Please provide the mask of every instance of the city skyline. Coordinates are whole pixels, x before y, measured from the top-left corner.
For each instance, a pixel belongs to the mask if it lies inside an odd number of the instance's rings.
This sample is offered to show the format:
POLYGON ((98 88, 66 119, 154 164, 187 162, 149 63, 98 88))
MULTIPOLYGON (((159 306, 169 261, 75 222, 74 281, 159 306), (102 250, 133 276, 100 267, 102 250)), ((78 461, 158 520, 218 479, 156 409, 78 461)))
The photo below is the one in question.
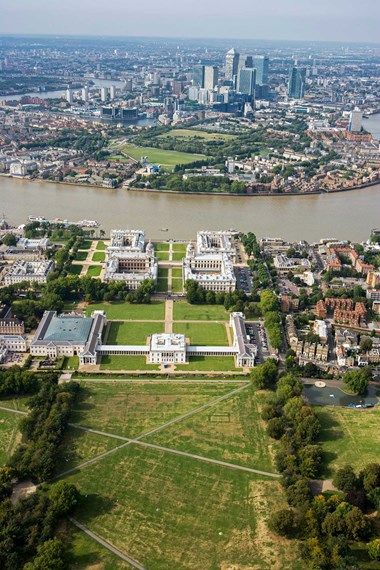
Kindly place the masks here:
POLYGON ((164 0, 159 6, 151 0, 144 2, 144 14, 137 6, 127 7, 118 0, 107 3, 83 1, 79 4, 69 0, 63 5, 42 0, 36 0, 32 6, 25 0, 20 0, 16 5, 9 0, 4 0, 0 34, 43 34, 48 28, 51 34, 64 35, 95 35, 134 37, 212 38, 277 40, 359 42, 378 43, 377 23, 380 18, 380 4, 374 0, 362 0, 359 13, 356 2, 337 0, 330 2, 323 0, 317 6, 309 1, 293 0, 285 3, 278 0, 270 0, 264 6, 244 0, 238 0, 232 12, 227 3, 218 5, 218 10, 212 5, 206 5, 197 0, 188 6, 180 6, 172 0, 164 0))

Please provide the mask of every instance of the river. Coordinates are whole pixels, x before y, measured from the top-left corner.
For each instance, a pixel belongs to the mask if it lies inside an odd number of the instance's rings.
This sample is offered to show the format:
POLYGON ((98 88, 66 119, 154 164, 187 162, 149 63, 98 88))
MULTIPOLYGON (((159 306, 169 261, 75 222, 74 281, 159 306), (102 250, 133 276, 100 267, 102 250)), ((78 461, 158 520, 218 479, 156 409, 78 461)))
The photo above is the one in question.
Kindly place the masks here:
MULTIPOLYGON (((64 90, 36 91, 33 91, 21 94, 15 95, 0 95, 0 101, 2 100, 6 101, 13 100, 17 101, 26 96, 34 97, 38 97, 42 99, 66 97, 66 89, 64 90)), ((101 79, 91 78, 94 84, 93 86, 98 88, 103 87, 110 87, 113 85, 118 88, 122 88, 125 84, 123 81, 115 80, 107 80, 101 79)), ((82 88, 76 88, 73 92, 80 92, 82 88)), ((86 84, 87 80, 83 78, 83 84, 86 84)))
POLYGON ((29 215, 39 215, 51 219, 58 217, 74 221, 82 219, 94 219, 100 222, 102 227, 108 233, 111 228, 144 228, 148 237, 154 239, 193 239, 199 229, 221 229, 234 228, 241 231, 252 231, 261 237, 266 235, 293 240, 317 241, 321 238, 333 237, 364 242, 369 236, 371 228, 380 227, 380 185, 341 193, 293 196, 231 196, 189 195, 132 191, 124 189, 107 189, 56 184, 46 182, 21 180, 2 176, 0 180, 0 215, 4 212, 9 222, 15 224, 25 223, 29 215), (165 227, 168 231, 162 232, 165 227))

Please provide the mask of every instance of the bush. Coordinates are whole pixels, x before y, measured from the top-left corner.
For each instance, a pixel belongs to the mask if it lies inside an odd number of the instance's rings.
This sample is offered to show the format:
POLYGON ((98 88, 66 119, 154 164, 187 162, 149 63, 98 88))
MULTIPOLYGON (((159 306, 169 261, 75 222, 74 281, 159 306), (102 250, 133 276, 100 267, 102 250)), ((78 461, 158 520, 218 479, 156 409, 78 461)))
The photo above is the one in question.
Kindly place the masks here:
POLYGON ((270 530, 281 536, 287 537, 291 537, 294 533, 296 526, 296 520, 295 513, 293 509, 281 509, 271 514, 268 523, 270 530))
POLYGON ((356 475, 352 467, 347 465, 338 470, 333 480, 333 483, 335 487, 344 492, 347 493, 357 488, 358 483, 356 475))
POLYGON ((285 432, 285 423, 283 418, 279 417, 275 417, 275 418, 270 419, 267 424, 267 434, 272 438, 278 440, 282 437, 285 432))
POLYGON ((375 539, 368 543, 368 544, 367 548, 369 557, 374 560, 380 561, 380 539, 375 539))

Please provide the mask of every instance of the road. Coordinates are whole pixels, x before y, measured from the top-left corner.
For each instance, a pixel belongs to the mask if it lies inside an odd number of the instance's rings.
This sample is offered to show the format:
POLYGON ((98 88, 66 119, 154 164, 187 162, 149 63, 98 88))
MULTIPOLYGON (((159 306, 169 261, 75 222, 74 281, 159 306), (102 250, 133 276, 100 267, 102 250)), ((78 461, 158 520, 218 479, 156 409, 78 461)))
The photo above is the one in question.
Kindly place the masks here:
POLYGON ((81 523, 72 517, 68 517, 70 521, 74 525, 107 549, 117 556, 130 564, 130 565, 139 570, 146 570, 146 568, 128 556, 122 553, 121 551, 114 547, 89 529, 81 523))

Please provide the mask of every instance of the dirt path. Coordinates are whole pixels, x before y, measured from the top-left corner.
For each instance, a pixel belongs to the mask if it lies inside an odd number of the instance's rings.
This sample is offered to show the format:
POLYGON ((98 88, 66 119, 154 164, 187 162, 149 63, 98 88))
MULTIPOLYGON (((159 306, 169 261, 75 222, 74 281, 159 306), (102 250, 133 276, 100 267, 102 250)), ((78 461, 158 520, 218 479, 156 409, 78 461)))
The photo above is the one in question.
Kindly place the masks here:
POLYGON ((173 331, 173 315, 174 305, 173 300, 166 300, 165 303, 165 333, 172 333, 173 331))

